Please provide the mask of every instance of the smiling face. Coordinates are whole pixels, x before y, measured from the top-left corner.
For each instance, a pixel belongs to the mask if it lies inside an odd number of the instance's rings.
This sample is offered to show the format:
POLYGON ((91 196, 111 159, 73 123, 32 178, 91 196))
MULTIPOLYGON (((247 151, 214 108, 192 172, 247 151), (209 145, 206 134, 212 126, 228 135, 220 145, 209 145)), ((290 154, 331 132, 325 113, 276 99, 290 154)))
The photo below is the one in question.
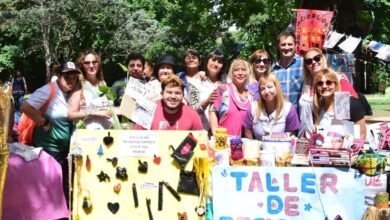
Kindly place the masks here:
POLYGON ((332 99, 336 90, 336 86, 335 82, 329 79, 324 75, 322 75, 321 79, 317 81, 316 80, 316 85, 318 93, 322 98, 327 99, 332 99))
POLYGON ((261 76, 267 74, 269 68, 270 60, 270 59, 267 54, 261 54, 258 58, 254 60, 253 65, 253 69, 255 73, 257 81, 260 77, 261 76))
POLYGON ((275 84, 272 81, 268 80, 262 80, 259 87, 260 89, 260 94, 262 99, 267 103, 267 102, 271 102, 275 101, 276 95, 277 97, 277 92, 275 84))
POLYGON ((186 68, 191 69, 198 69, 200 64, 200 60, 199 60, 198 56, 195 55, 190 53, 186 55, 184 60, 186 68))
POLYGON ((168 78, 169 76, 174 74, 173 67, 172 65, 168 64, 161 64, 158 69, 158 73, 159 81, 162 82, 168 78))
POLYGON ((138 79, 142 78, 143 72, 143 65, 141 60, 137 59, 135 60, 130 60, 128 64, 128 68, 129 74, 133 77, 138 79))
POLYGON ((207 64, 207 70, 210 78, 216 78, 221 71, 223 67, 223 61, 214 57, 215 58, 212 58, 208 59, 207 64))
POLYGON ((85 71, 86 76, 84 76, 88 79, 96 79, 100 66, 99 62, 96 56, 90 53, 85 56, 83 62, 83 67, 85 71))
POLYGON ((244 62, 239 62, 235 64, 232 69, 232 82, 238 87, 244 87, 248 79, 249 75, 249 69, 247 65, 246 66, 244 62))
POLYGON ((58 83, 61 90, 66 93, 69 92, 73 91, 76 88, 79 77, 78 72, 74 71, 70 72, 62 73, 58 79, 58 83))
POLYGON ((170 111, 174 111, 178 109, 181 106, 184 95, 182 89, 178 86, 168 86, 170 85, 166 86, 162 92, 162 100, 164 108, 170 111))
POLYGON ((281 57, 293 57, 295 53, 296 44, 295 43, 294 37, 290 36, 281 36, 280 39, 278 46, 278 49, 280 53, 281 57))
POLYGON ((324 60, 322 56, 319 52, 314 50, 311 50, 307 52, 304 57, 305 67, 310 73, 313 78, 315 77, 315 75, 325 68, 325 64, 324 60))

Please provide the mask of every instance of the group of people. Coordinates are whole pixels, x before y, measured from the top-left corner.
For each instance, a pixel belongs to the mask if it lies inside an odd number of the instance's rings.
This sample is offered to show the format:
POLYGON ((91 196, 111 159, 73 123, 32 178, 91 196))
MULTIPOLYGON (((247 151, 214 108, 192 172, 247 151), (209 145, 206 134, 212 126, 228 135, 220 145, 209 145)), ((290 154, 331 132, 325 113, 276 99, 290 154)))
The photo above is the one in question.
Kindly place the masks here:
MULTIPOLYGON (((58 67, 56 80, 36 90, 21 107, 21 111, 37 122, 33 140, 35 146, 40 146, 60 162, 64 171, 63 177, 67 177, 67 156, 69 152, 69 144, 75 121, 83 120, 87 129, 108 129, 112 127, 114 117, 117 113, 114 106, 119 106, 130 77, 145 85, 146 91, 145 97, 157 103, 151 127, 152 130, 208 130, 210 135, 214 135, 217 128, 224 127, 231 136, 261 139, 263 136, 275 133, 287 132, 305 138, 330 124, 335 117, 335 92, 345 91, 350 93, 350 121, 360 125, 360 137, 364 139, 366 134, 364 116, 366 112, 356 92, 343 74, 337 73, 327 66, 326 59, 321 49, 311 48, 302 57, 295 53, 295 34, 285 31, 277 37, 278 58, 274 64, 270 53, 265 49, 256 50, 247 60, 242 58, 234 59, 228 67, 224 54, 218 50, 211 51, 204 61, 204 68, 201 72, 201 55, 194 49, 187 50, 183 55, 184 71, 178 72, 175 57, 170 54, 163 54, 154 65, 138 53, 129 54, 127 63, 128 71, 126 77, 115 82, 112 88, 118 95, 116 100, 110 100, 99 91, 99 86, 106 85, 103 74, 101 59, 98 53, 92 50, 82 52, 76 63, 67 62, 58 67), (49 101, 47 110, 41 114, 40 109, 49 101), (54 87, 54 97, 50 95, 54 87)), ((133 129, 145 129, 140 125, 134 125, 133 129)))

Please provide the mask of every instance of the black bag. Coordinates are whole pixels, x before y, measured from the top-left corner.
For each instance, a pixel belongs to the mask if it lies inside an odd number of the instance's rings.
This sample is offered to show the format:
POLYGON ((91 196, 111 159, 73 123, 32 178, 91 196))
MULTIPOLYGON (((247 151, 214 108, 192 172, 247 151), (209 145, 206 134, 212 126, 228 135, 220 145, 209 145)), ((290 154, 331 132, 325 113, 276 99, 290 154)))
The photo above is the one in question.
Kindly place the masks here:
POLYGON ((176 149, 175 150, 171 144, 170 147, 172 148, 173 152, 171 156, 176 160, 182 169, 184 169, 185 166, 194 154, 194 150, 197 144, 197 140, 193 137, 192 133, 189 133, 186 137, 176 149))
POLYGON ((180 174, 179 181, 178 185, 177 192, 182 193, 186 193, 195 195, 199 196, 200 191, 196 180, 196 176, 195 172, 190 171, 180 170, 180 174))

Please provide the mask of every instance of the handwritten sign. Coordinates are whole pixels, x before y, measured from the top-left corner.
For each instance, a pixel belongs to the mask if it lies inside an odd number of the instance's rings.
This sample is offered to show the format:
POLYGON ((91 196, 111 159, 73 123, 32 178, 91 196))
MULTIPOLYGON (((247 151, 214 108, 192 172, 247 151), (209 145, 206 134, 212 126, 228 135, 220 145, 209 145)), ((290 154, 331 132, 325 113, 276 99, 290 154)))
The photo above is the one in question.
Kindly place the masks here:
POLYGON ((130 77, 127 85, 125 91, 125 95, 127 95, 135 99, 136 100, 142 97, 144 97, 146 90, 145 85, 139 80, 132 77, 130 77))
POLYGON ((153 157, 153 155, 158 155, 158 136, 155 134, 151 134, 142 132, 140 133, 133 133, 130 135, 121 135, 120 138, 120 151, 122 156, 137 157, 153 157))
POLYGON ((356 175, 355 170, 342 171, 334 168, 320 168, 302 167, 298 168, 292 167, 221 167, 215 166, 212 171, 214 219, 221 220, 252 219, 260 220, 271 219, 325 219, 325 215, 330 219, 335 219, 338 215, 343 219, 361 219, 364 211, 364 180, 363 176, 356 175))
POLYGON ((346 120, 350 119, 350 96, 349 92, 335 92, 334 96, 335 100, 335 118, 339 120, 346 120))
POLYGON ((151 108, 151 110, 147 110, 144 108, 138 105, 137 106, 133 112, 130 118, 131 120, 145 128, 149 130, 150 130, 153 119, 154 114, 156 107, 156 106, 153 102, 154 106, 147 106, 151 108))

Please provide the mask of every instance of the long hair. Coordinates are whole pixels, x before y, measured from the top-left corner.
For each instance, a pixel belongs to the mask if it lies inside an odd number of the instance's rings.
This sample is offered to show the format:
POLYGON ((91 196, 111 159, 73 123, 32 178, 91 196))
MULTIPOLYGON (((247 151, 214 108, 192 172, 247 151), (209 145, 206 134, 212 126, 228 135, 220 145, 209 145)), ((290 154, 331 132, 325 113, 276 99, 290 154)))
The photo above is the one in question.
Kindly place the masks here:
POLYGON ((319 116, 322 106, 322 98, 318 91, 317 82, 322 80, 322 76, 324 76, 329 80, 333 81, 335 85, 335 91, 340 91, 340 86, 338 78, 336 73, 330 68, 325 68, 314 77, 314 84, 313 105, 313 109, 314 121, 315 125, 319 125, 319 116))
POLYGON ((256 60, 261 58, 262 57, 267 56, 270 61, 270 63, 268 65, 268 70, 266 73, 268 76, 271 72, 272 61, 272 57, 270 53, 265 49, 260 49, 258 50, 257 50, 253 53, 251 55, 249 59, 249 62, 252 69, 251 82, 253 81, 257 81, 256 77, 257 77, 255 72, 254 63, 256 60))
MULTIPOLYGON (((327 60, 321 49, 315 47, 311 47, 313 48, 308 49, 305 53, 303 57, 305 59, 307 54, 312 51, 314 51, 320 54, 321 58, 321 62, 323 62, 323 67, 326 68, 327 68, 327 60)), ((313 81, 313 79, 312 75, 308 69, 307 68, 305 63, 304 65, 303 71, 304 73, 304 85, 308 85, 311 86, 313 81)))
MULTIPOLYGON (((280 114, 283 108, 283 104, 285 100, 281 86, 279 81, 275 75, 273 74, 267 74, 269 75, 264 75, 259 78, 259 92, 260 94, 261 92, 261 86, 267 83, 268 82, 272 82, 274 85, 276 89, 275 105, 276 107, 276 116, 275 120, 278 121, 281 115, 280 114)), ((262 97, 259 93, 260 96, 258 100, 257 101, 258 107, 256 113, 256 119, 258 119, 265 108, 265 102, 262 97)))
POLYGON ((240 65, 240 64, 245 66, 247 70, 247 78, 246 83, 247 85, 252 74, 251 69, 249 64, 246 60, 238 58, 239 59, 234 59, 231 64, 229 69, 227 78, 232 82, 233 76, 233 70, 236 66, 240 65))
POLYGON ((217 79, 222 82, 225 82, 226 80, 226 76, 225 71, 226 61, 224 55, 221 51, 216 49, 209 53, 206 59, 204 65, 204 69, 207 77, 209 74, 209 72, 207 68, 208 62, 211 59, 215 59, 219 62, 222 62, 222 66, 223 65, 220 72, 218 74, 217 79))
POLYGON ((84 67, 84 60, 86 56, 90 54, 94 55, 98 62, 98 69, 96 77, 98 82, 98 85, 105 85, 104 77, 101 65, 101 58, 99 54, 95 51, 92 49, 87 49, 80 53, 80 55, 77 61, 77 64, 81 71, 84 79, 83 80, 87 79, 86 78, 86 70, 84 67))

